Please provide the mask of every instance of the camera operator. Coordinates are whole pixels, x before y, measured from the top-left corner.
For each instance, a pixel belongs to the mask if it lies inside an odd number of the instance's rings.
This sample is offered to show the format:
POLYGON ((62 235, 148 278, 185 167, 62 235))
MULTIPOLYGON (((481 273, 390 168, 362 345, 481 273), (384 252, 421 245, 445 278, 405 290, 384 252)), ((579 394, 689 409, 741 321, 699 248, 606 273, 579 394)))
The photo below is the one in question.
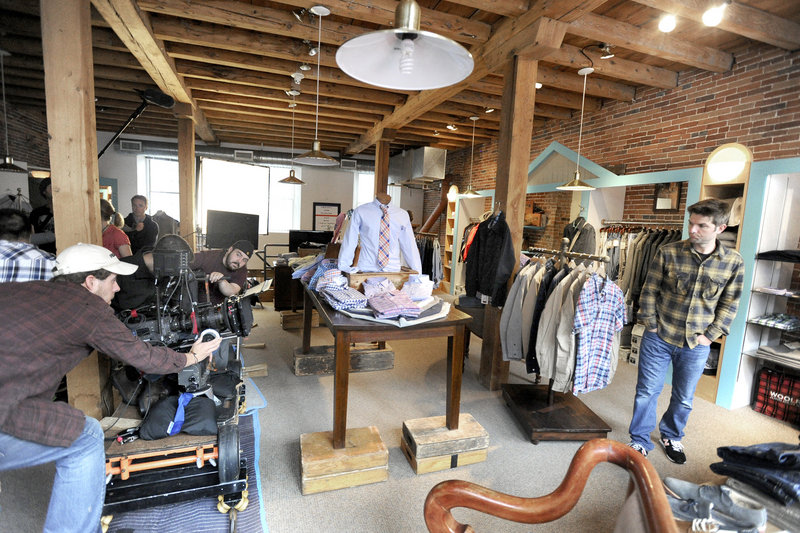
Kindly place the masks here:
POLYGON ((192 251, 188 243, 178 235, 168 234, 159 238, 152 250, 148 249, 140 250, 131 256, 122 258, 123 262, 129 263, 138 267, 132 275, 117 279, 120 290, 115 296, 112 302, 112 307, 117 311, 125 309, 135 309, 145 304, 154 303, 154 285, 155 281, 153 252, 183 252, 188 253, 191 261, 192 251))
POLYGON ((247 264, 254 250, 253 244, 246 240, 239 240, 234 243, 226 250, 221 249, 205 251, 196 253, 191 264, 191 269, 199 269, 206 273, 209 289, 210 300, 212 304, 218 304, 224 301, 226 297, 238 294, 245 285, 247 278, 247 264))
POLYGON ((66 249, 56 257, 53 280, 0 284, 0 343, 3 347, 0 375, 0 471, 23 468, 50 462, 56 462, 56 474, 44 529, 50 531, 98 532, 105 491, 105 467, 104 436, 99 422, 65 403, 51 401, 63 376, 75 367, 95 349, 150 373, 174 373, 189 365, 208 358, 219 345, 219 339, 194 343, 189 353, 180 353, 164 347, 151 346, 137 339, 115 316, 108 304, 118 290, 117 275, 129 275, 136 270, 135 266, 120 262, 111 252, 102 247, 89 244, 77 244, 66 249))

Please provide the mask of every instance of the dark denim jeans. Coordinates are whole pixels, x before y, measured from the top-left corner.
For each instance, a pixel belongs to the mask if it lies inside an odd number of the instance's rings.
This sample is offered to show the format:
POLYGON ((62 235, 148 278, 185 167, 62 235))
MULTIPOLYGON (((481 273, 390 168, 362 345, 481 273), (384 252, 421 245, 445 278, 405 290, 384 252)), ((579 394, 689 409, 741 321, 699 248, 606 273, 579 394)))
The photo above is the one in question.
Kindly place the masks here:
POLYGON ((762 468, 725 462, 711 464, 710 468, 714 473, 725 476, 729 476, 746 483, 773 497, 786 505, 796 504, 800 499, 800 471, 762 468))
POLYGON ((791 470, 800 470, 800 445, 776 442, 744 446, 729 446, 717 448, 717 455, 726 462, 736 463, 743 466, 748 465, 758 467, 791 470))

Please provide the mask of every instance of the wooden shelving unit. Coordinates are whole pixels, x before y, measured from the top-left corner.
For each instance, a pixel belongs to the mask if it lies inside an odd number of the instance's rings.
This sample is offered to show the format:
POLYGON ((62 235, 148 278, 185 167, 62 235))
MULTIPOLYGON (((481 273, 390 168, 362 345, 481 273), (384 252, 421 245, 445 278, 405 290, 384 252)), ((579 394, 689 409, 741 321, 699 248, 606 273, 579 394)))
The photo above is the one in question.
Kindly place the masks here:
POLYGON ((446 213, 445 240, 443 264, 443 280, 441 284, 442 288, 445 292, 451 292, 451 288, 453 264, 453 258, 454 236, 455 223, 456 199, 448 200, 446 213))

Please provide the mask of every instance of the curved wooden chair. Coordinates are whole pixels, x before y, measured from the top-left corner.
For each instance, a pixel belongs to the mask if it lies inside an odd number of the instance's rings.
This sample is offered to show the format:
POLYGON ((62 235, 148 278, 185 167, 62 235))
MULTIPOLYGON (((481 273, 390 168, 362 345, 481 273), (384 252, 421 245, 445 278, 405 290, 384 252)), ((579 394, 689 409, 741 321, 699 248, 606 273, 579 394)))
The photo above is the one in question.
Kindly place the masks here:
POLYGON ((458 507, 468 508, 519 523, 532 524, 550 522, 563 516, 575 506, 595 465, 602 462, 610 462, 628 470, 631 476, 628 494, 637 489, 643 517, 643 528, 650 533, 677 533, 678 529, 665 494, 660 478, 651 463, 640 454, 624 444, 606 439, 595 439, 585 443, 576 453, 562 483, 550 494, 535 498, 524 498, 501 493, 467 481, 455 480, 444 481, 433 487, 427 496, 424 508, 425 521, 430 533, 476 533, 471 526, 459 523, 451 513, 451 509, 458 507))

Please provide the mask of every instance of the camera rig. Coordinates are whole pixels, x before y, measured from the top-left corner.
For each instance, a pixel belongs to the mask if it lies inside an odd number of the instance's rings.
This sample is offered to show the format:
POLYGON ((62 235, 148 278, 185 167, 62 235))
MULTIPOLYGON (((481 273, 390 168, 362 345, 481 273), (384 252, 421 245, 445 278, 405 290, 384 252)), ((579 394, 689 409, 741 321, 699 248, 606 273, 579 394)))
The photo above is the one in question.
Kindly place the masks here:
MULTIPOLYGON (((179 436, 150 441, 122 439, 120 447, 107 452, 106 468, 108 481, 104 514, 209 495, 219 495, 219 507, 221 511, 233 502, 240 511, 246 506, 246 464, 239 451, 238 412, 244 401, 244 386, 242 382, 241 338, 249 335, 253 322, 252 311, 248 297, 230 296, 220 304, 198 303, 199 286, 208 293, 206 274, 190 269, 191 252, 181 251, 154 251, 152 293, 145 303, 134 308, 121 311, 117 314, 135 336, 150 344, 166 346, 180 352, 187 352, 199 337, 209 341, 212 336, 220 336, 223 341, 210 359, 186 367, 177 373, 178 391, 206 396, 214 400, 216 408, 217 435, 206 437, 206 443, 196 442, 180 451, 169 441, 179 436), (223 374, 238 382, 232 392, 222 395, 217 392, 214 378, 223 374), (194 489, 175 494, 175 483, 191 485, 195 479, 204 479, 194 489), (167 461, 174 466, 163 468, 164 460, 151 462, 154 452, 159 456, 171 456, 167 461), (150 487, 142 495, 142 485, 150 487)), ((146 402, 148 410, 151 401, 148 397, 146 402)), ((196 440, 202 437, 185 437, 196 440)))

